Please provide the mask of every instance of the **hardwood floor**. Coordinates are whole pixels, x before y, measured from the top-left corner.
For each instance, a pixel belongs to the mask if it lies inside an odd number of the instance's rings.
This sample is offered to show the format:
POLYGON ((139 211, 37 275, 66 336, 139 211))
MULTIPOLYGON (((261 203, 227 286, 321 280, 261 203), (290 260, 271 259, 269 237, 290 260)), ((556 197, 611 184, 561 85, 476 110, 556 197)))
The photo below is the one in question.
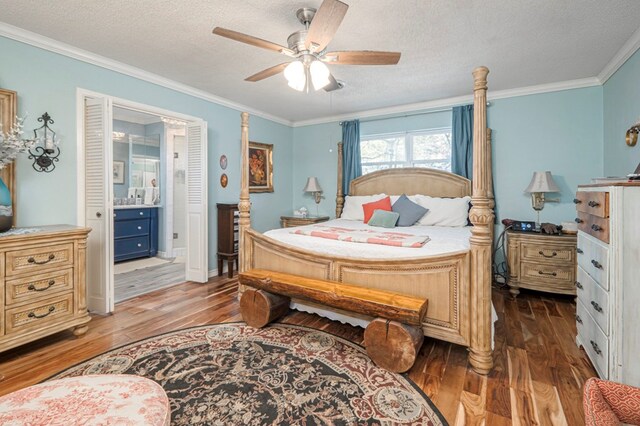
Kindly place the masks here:
POLYGON ((115 302, 118 303, 132 298, 177 284, 181 283, 185 281, 185 264, 178 262, 167 262, 167 263, 135 270, 114 275, 114 288, 115 302))
MULTIPOLYGON (((417 361, 408 374, 433 401, 451 425, 584 425, 582 406, 582 387, 585 380, 596 374, 583 351, 575 346, 575 305, 570 297, 551 298, 524 292, 515 301, 509 298, 506 291, 494 290, 493 297, 498 319, 496 324, 495 367, 489 376, 478 375, 468 367, 466 348, 426 338, 417 361)), ((110 316, 94 317, 85 336, 76 339, 71 332, 64 332, 0 354, 0 373, 6 377, 0 382, 0 395, 34 384, 70 366, 116 347, 164 332, 197 325, 242 320, 238 309, 236 280, 216 277, 207 284, 186 283, 131 299, 116 306, 116 313, 110 316)), ((294 311, 280 321, 324 330, 361 344, 363 336, 363 329, 330 321, 318 316, 294 311)))

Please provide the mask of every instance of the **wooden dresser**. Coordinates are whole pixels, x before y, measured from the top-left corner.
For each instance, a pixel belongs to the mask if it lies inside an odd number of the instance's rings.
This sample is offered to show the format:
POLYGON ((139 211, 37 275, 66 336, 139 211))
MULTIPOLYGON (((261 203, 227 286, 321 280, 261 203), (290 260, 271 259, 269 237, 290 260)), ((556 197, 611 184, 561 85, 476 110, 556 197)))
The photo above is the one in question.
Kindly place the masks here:
POLYGON ((565 234, 561 235, 507 231, 507 252, 509 271, 508 284, 510 288, 510 292, 515 298, 519 293, 519 288, 523 288, 553 293, 566 294, 577 294, 574 285, 576 273, 576 235, 565 234))
POLYGON ((0 307, 2 318, 0 322, 0 352, 66 329, 72 329, 75 335, 83 335, 88 329, 87 324, 90 320, 86 305, 85 267, 86 263, 86 244, 89 228, 66 226, 35 227, 36 232, 16 234, 11 230, 9 235, 0 236, 0 307))
POLYGON ((238 237, 239 239, 238 227, 239 213, 237 204, 231 204, 217 203, 218 237, 218 249, 217 253, 218 265, 218 276, 222 276, 223 272, 223 261, 227 260, 228 276, 229 278, 233 277, 234 263, 237 269, 238 255, 238 237))
POLYGON ((289 216, 281 216, 281 224, 282 228, 301 226, 328 221, 330 219, 329 216, 309 216, 305 217, 289 216))
POLYGON ((640 184, 622 183, 614 185, 580 185, 575 200, 577 213, 575 218, 579 228, 577 255, 578 261, 577 286, 577 344, 584 348, 601 378, 640 387, 640 275, 639 270, 640 256, 640 184))

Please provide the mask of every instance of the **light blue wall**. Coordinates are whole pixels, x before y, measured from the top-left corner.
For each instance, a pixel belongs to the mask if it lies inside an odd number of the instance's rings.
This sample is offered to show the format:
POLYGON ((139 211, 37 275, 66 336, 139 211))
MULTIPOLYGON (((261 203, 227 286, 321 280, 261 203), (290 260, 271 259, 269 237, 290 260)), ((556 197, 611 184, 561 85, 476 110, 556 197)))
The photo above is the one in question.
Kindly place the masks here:
MULTIPOLYGON (((216 240, 216 202, 237 202, 239 197, 240 113, 235 110, 131 77, 5 38, 0 37, 0 53, 11 61, 4 61, 0 70, 0 87, 18 91, 18 114, 29 112, 26 129, 36 128, 36 118, 47 110, 55 121, 53 128, 61 139, 61 157, 56 169, 51 173, 36 173, 25 156, 17 160, 18 191, 17 198, 18 225, 23 226, 64 223, 76 223, 76 160, 76 89, 81 88, 201 118, 208 122, 209 192, 209 268, 215 268, 216 240), (220 188, 219 179, 222 172, 217 162, 222 153, 227 155, 229 183, 226 189, 220 188)), ((292 131, 290 127, 257 117, 251 117, 250 138, 256 141, 275 144, 274 155, 274 172, 275 193, 252 196, 254 226, 261 231, 278 226, 280 214, 289 212, 292 204, 292 131)))
POLYGON ((634 147, 628 147, 625 142, 625 136, 627 129, 640 120, 640 50, 636 52, 604 85, 604 175, 609 176, 623 176, 634 171, 640 162, 640 143, 634 147))
MULTIPOLYGON (((523 193, 524 188, 529 184, 533 171, 550 170, 562 191, 559 195, 560 203, 547 203, 541 214, 541 220, 556 223, 573 220, 575 211, 572 201, 578 184, 588 182, 591 177, 602 175, 602 87, 589 88, 494 100, 488 110, 488 124, 493 130, 493 152, 494 174, 498 219, 509 218, 524 220, 535 220, 535 213, 532 209, 529 196, 523 193)), ((320 214, 335 215, 336 169, 337 156, 335 145, 341 138, 341 129, 338 123, 331 123, 294 128, 293 135, 294 142, 293 207, 298 208, 304 205, 314 213, 313 200, 301 191, 308 176, 318 176, 326 197, 320 205, 320 214)), ((451 112, 436 113, 365 122, 361 123, 361 135, 450 127, 451 112)))

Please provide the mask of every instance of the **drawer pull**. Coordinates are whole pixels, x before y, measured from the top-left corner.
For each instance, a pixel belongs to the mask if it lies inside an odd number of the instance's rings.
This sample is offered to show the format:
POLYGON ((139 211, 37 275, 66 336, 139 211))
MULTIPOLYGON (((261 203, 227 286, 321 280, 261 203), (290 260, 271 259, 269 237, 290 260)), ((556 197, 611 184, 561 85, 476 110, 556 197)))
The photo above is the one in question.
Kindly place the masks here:
POLYGON ((602 264, 599 263, 599 262, 594 259, 592 259, 591 262, 593 266, 599 269, 603 269, 602 264))
POLYGON ((544 275, 555 276, 553 277, 557 276, 557 273, 555 272, 547 273, 549 272, 544 272, 540 270, 538 272, 539 275, 544 275))
POLYGON ((45 291, 55 284, 55 280, 50 280, 48 283, 47 287, 41 288, 35 288, 37 287, 33 284, 31 284, 26 288, 30 291, 36 291, 40 292, 45 291))
POLYGON ((142 247, 142 245, 143 244, 139 243, 138 242, 137 247, 142 247))
POLYGON ((594 301, 592 301, 590 302, 593 307, 597 312, 602 313, 603 311, 602 307, 596 302, 594 301))
POLYGON ((575 281, 575 285, 578 289, 582 289, 584 288, 582 284, 578 281, 575 281))
POLYGON ((43 261, 35 261, 37 260, 33 257, 29 257, 28 259, 28 263, 30 263, 40 265, 48 263, 52 260, 55 259, 55 255, 54 254, 50 254, 48 257, 48 259, 43 261))
POLYGON ((144 212, 140 211, 142 212, 139 212, 139 215, 142 216, 144 215, 144 212))
POLYGON ((30 312, 28 315, 29 318, 33 318, 40 319, 46 317, 55 311, 55 306, 50 306, 47 313, 40 315, 35 314, 34 312, 30 312))
POLYGON ((579 254, 583 254, 585 252, 580 248, 576 248, 576 252, 579 254))
POLYGON ((583 202, 580 199, 574 198, 573 201, 574 204, 580 204, 583 202))
POLYGON ((597 344, 597 343, 592 340, 590 340, 590 342, 593 348, 596 353, 596 354, 601 355, 602 353, 602 352, 597 344))
POLYGON ((141 226, 137 226, 137 227, 138 230, 142 230, 142 227, 141 226))
POLYGON ((579 224, 584 222, 583 221, 583 220, 579 218, 575 218, 575 222, 579 224))
POLYGON ((592 230, 595 231, 602 231, 603 229, 603 228, 596 224, 593 224, 591 227, 592 230))
POLYGON ((595 201, 589 201, 588 204, 589 207, 593 207, 594 208, 600 206, 600 203, 599 203, 595 201))
POLYGON ((557 252, 553 251, 551 255, 547 255, 541 250, 540 249, 539 254, 547 258, 552 258, 556 256, 557 256, 557 252))
POLYGON ((577 322, 581 324, 583 324, 583 322, 580 316, 578 315, 575 316, 577 322))

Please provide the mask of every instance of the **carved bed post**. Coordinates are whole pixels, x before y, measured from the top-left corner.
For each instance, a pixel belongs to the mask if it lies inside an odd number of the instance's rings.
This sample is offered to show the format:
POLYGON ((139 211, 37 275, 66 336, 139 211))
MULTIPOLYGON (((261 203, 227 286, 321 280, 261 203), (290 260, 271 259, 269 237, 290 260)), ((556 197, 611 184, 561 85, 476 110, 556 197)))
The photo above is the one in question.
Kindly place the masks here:
POLYGON ((337 178, 337 185, 336 208, 336 218, 340 218, 343 208, 344 204, 343 183, 343 143, 339 141, 338 146, 338 160, 337 171, 338 169, 337 178))
POLYGON ((249 184, 248 180, 249 174, 248 160, 249 144, 249 138, 248 134, 249 128, 249 114, 246 112, 241 112, 241 166, 241 188, 238 207, 239 213, 239 272, 243 272, 251 268, 247 263, 248 253, 250 248, 245 246, 245 231, 250 228, 250 209, 249 184))
POLYGON ((487 77, 489 70, 485 67, 478 67, 473 71, 474 85, 473 182, 472 201, 473 206, 470 213, 470 219, 473 224, 471 242, 471 339, 469 360, 473 370, 480 374, 488 374, 493 366, 493 359, 491 345, 491 297, 492 267, 491 263, 493 236, 492 232, 494 217, 492 206, 493 200, 489 197, 493 194, 490 185, 491 176, 490 157, 490 145, 488 141, 486 107, 487 77))

